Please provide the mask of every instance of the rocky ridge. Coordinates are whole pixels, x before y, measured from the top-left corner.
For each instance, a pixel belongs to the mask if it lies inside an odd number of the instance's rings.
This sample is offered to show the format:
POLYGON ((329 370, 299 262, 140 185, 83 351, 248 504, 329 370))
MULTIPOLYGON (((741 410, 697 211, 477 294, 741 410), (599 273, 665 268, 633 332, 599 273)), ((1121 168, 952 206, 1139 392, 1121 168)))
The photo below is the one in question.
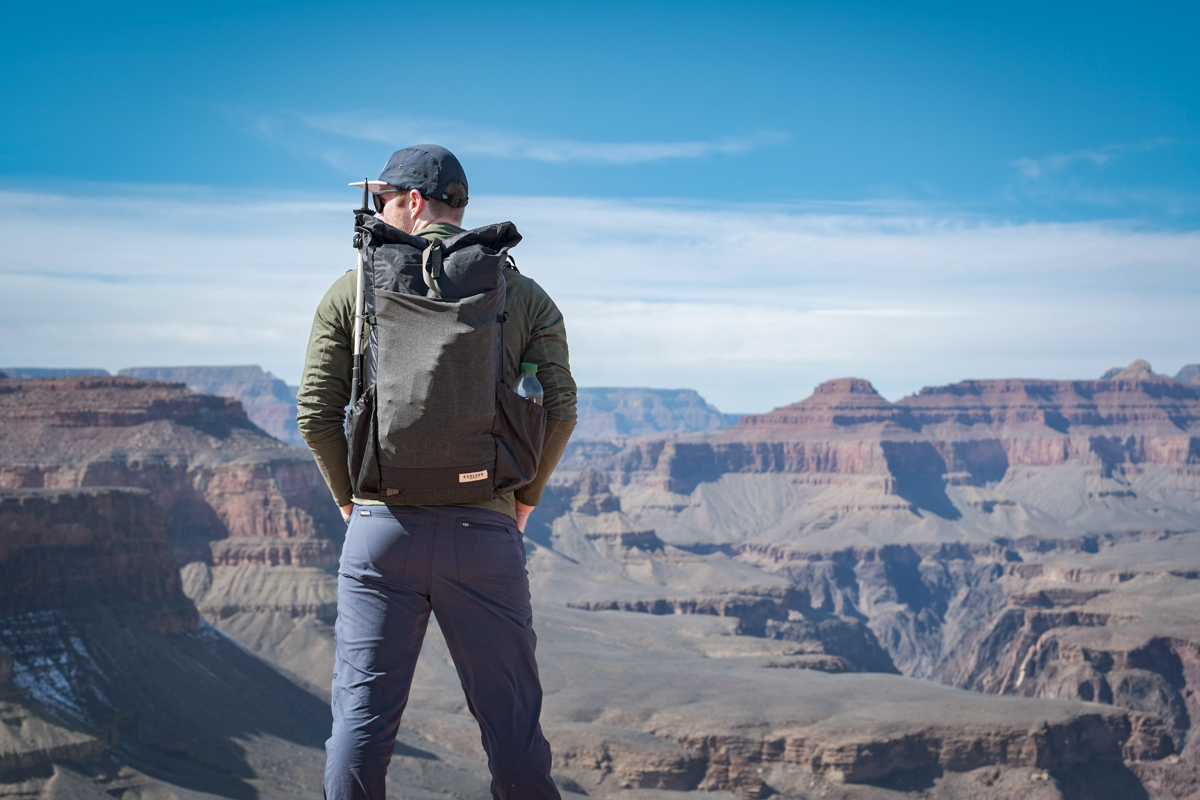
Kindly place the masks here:
POLYGON ((275 438, 297 447, 307 447, 300 433, 297 423, 296 387, 292 387, 257 365, 242 366, 138 367, 119 370, 118 375, 142 379, 186 384, 190 390, 198 394, 214 395, 240 401, 249 420, 275 438))
MULTIPOLYGON (((556 777, 568 796, 654 799, 712 796, 894 800, 901 797, 1072 798, 1189 798, 1197 788, 1189 699, 1194 682, 1188 643, 1194 641, 1196 497, 1191 461, 1145 460, 1134 446, 1106 467, 1105 446, 1069 449, 1061 462, 995 465, 1007 441, 1071 438, 1190 437, 1189 398, 1163 391, 1147 367, 1107 391, 1089 386, 1050 393, 1072 425, 1058 431, 1028 390, 992 385, 929 393, 927 420, 914 426, 909 402, 887 403, 864 381, 837 382, 778 415, 713 433, 579 440, 528 527, 527 544, 546 697, 544 727, 556 750, 556 777), (1065 411, 1095 401, 1106 412, 1065 411)), ((327 566, 272 565, 268 549, 224 562, 210 544, 210 558, 185 564, 180 584, 204 616, 199 631, 223 632, 272 662, 313 697, 328 685, 337 578, 327 566)), ((478 738, 436 625, 431 625, 392 773, 402 791, 487 797, 478 738)), ((248 749, 238 779, 272 784, 271 766, 320 756, 248 749)), ((91 767, 86 779, 110 792, 118 785, 91 767)), ((22 651, 19 638, 5 634, 0 647, 22 651)), ((199 760, 215 740, 180 757, 199 760)), ((1038 441, 1011 452, 1042 451, 1038 441)))
POLYGON ((1146 755, 1146 763, 1194 763, 1199 628, 1194 621, 1200 598, 1194 588, 1200 543, 1200 395, 1195 387, 1155 374, 1140 361, 1100 381, 968 381, 889 403, 861 378, 827 382, 803 402, 743 419, 733 428, 709 435, 574 441, 558 477, 556 514, 577 514, 579 508, 621 510, 631 527, 649 530, 665 545, 696 554, 720 554, 785 580, 786 590, 806 593, 816 611, 863 622, 903 673, 993 694, 1083 700, 1147 713, 1163 733, 1164 750, 1146 755))
MULTIPOLYGON (((276 799, 320 796, 324 742, 330 723, 327 698, 291 679, 209 625, 186 596, 168 539, 166 518, 150 493, 142 489, 93 487, 81 489, 0 489, 0 530, 5 531, 0 552, 0 797, 69 800, 110 797, 172 798, 211 797, 276 799)), ((452 753, 406 730, 395 763, 405 779, 403 791, 438 798, 488 795, 483 765, 452 753)))
POLYGON ((138 487, 151 491, 166 517, 171 542, 181 563, 195 560, 231 564, 245 560, 310 566, 334 564, 342 525, 311 455, 272 439, 252 424, 237 401, 192 393, 182 385, 122 377, 81 377, 0 382, 0 488, 138 487))
POLYGON ((694 390, 687 389, 675 390, 611 387, 579 387, 578 392, 578 422, 574 433, 577 438, 626 435, 635 436, 654 434, 721 430, 737 422, 739 415, 722 413, 706 401, 694 390))

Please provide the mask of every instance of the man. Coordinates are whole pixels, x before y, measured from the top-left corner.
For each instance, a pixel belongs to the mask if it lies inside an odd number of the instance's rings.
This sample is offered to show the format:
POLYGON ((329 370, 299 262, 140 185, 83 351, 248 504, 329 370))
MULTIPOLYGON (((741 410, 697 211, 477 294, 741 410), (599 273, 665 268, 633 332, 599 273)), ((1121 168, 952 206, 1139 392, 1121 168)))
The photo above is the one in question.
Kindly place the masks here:
MULTIPOLYGON (((535 479, 517 490, 467 505, 407 505, 353 497, 343 413, 350 399, 356 280, 353 270, 335 281, 316 310, 298 400, 300 428, 348 524, 339 573, 337 652, 332 691, 333 731, 327 745, 325 793, 328 800, 384 800, 386 771, 430 613, 436 614, 472 712, 478 721, 492 776, 492 797, 510 800, 556 800, 560 796, 550 777, 551 753, 538 723, 542 694, 534 653, 535 644, 522 534, 526 521, 564 449, 575 423, 575 385, 570 373, 563 316, 542 288, 513 268, 504 268, 503 367, 507 383, 515 383, 521 361, 534 363, 545 393, 546 431, 535 479)), ((468 196, 466 175, 454 155, 440 146, 420 145, 395 152, 377 181, 370 182, 379 221, 432 244, 459 234, 468 196)))

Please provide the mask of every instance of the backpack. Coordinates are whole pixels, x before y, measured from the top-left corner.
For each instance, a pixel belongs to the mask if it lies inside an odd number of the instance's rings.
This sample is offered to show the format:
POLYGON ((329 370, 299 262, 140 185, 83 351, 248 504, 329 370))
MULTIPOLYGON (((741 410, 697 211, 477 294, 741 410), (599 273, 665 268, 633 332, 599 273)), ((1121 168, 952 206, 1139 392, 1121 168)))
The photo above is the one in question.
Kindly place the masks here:
POLYGON ((366 317, 370 325, 365 361, 365 390, 349 413, 349 469, 356 497, 409 505, 469 504, 486 501, 527 484, 535 478, 545 431, 546 411, 542 406, 524 399, 505 384, 504 343, 506 285, 502 271, 509 259, 508 253, 522 238, 511 221, 490 225, 434 242, 406 233, 370 216, 358 215, 356 229, 361 234, 366 317))

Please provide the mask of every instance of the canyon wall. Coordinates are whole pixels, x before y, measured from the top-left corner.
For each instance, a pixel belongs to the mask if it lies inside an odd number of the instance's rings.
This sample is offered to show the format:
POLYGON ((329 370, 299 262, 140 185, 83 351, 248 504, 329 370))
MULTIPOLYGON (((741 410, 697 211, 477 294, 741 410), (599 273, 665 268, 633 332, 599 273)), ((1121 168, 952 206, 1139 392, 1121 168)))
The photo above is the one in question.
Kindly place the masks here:
POLYGON ((890 404, 864 379, 840 379, 820 385, 809 399, 765 414, 743 416, 735 426, 710 436, 635 439, 605 455, 598 443, 575 441, 564 465, 563 478, 587 466, 603 467, 627 478, 688 494, 698 484, 728 473, 781 473, 884 476, 902 497, 907 489, 919 494, 927 482, 978 485, 1001 481, 1010 469, 1031 466, 1057 466, 1071 461, 1091 463, 1107 476, 1145 463, 1180 468, 1200 463, 1200 388, 1156 375, 1140 361, 1106 381, 977 380, 924 389, 918 394, 890 404))
MULTIPOLYGON (((727 430, 706 434, 573 441, 549 495, 549 516, 624 514, 630 527, 649 531, 666 546, 697 555, 722 555, 784 581, 781 591, 803 592, 812 611, 863 624, 903 674, 990 694, 1086 701, 1148 714, 1163 735, 1129 768, 1156 786, 1172 783, 1154 771, 1165 764, 1187 776, 1197 763, 1200 622, 1200 387, 1155 374, 1141 361, 1097 381, 991 380, 932 387, 892 404, 861 379, 830 380, 806 400, 762 415, 749 415, 727 430)), ((688 605, 643 599, 606 606, 650 613, 691 613, 688 605)), ((551 542, 556 527, 534 518, 530 532, 551 542)))
POLYGON ((184 599, 178 569, 169 543, 162 514, 148 491, 136 489, 92 489, 74 490, 48 489, 40 490, 0 490, 0 560, 4 565, 4 581, 0 583, 0 617, 99 603, 128 602, 149 603, 184 599))
MULTIPOLYGON (((1181 800, 1200 791, 1196 696, 1200 557, 1200 476, 1196 456, 1198 390, 1135 365, 1105 381, 970 381, 890 403, 860 378, 828 382, 807 400, 712 431, 577 438, 529 524, 525 541, 546 696, 543 718, 565 798, 725 796, 881 800, 920 796, 1116 800, 1181 800)), ((2 759, 38 749, 0 738, 0 794, 49 793, 53 782, 113 793, 181 791, 233 797, 317 796, 336 607, 336 555, 341 524, 309 456, 261 434, 234 402, 190 393, 184 386, 129 378, 80 377, 55 381, 0 381, 0 482, 11 487, 0 513, 24 532, 3 544, 0 579, 14 581, 0 633, 0 698, 26 731, 50 725, 30 768, 2 759), (80 589, 27 577, 76 557, 80 589), (103 755, 110 752, 134 776, 121 785, 103 755)), ((433 797, 488 797, 478 730, 464 707, 459 680, 433 620, 393 764, 393 790, 433 797)))
POLYGON ((310 796, 319 791, 319 771, 297 760, 284 781, 262 767, 296 752, 306 752, 308 762, 319 762, 321 734, 328 726, 328 707, 204 623, 185 594, 168 540, 166 520, 150 492, 131 488, 0 489, 0 766, 0 796, 26 797, 181 796, 194 792, 244 798, 259 791, 279 798, 301 787, 310 796))
POLYGON ((613 387, 579 387, 577 395, 578 423, 574 433, 577 438, 625 435, 637 436, 658 433, 672 433, 721 430, 735 423, 740 415, 722 413, 702 398, 694 389, 673 390, 613 387))
POLYGON ((152 380, 186 384, 194 393, 219 396, 239 401, 248 418, 256 425, 275 438, 297 447, 306 447, 297 425, 296 389, 255 365, 237 366, 139 367, 119 370, 118 375, 145 380, 152 380))
POLYGON ((333 564, 343 525, 310 454, 272 439, 251 423, 236 400, 191 393, 183 385, 121 377, 87 377, 0 381, 0 446, 5 454, 0 466, 0 488, 138 487, 150 491, 164 513, 172 545, 181 563, 197 560, 226 564, 244 561, 307 565, 333 564))

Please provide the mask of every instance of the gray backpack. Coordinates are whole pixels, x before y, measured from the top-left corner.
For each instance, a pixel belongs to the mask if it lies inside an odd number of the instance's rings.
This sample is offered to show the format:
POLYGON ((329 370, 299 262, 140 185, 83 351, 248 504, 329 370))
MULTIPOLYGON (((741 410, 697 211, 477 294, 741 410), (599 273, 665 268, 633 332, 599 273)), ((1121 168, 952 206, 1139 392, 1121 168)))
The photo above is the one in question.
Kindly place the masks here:
POLYGON ((363 237, 365 308, 371 331, 366 348, 365 390, 350 412, 349 467, 356 497, 413 505, 468 504, 487 500, 527 484, 535 477, 545 432, 545 408, 520 397, 504 383, 505 268, 508 250, 522 240, 513 223, 505 222, 467 231, 436 243, 405 233, 374 218, 360 214, 357 229, 363 237))

